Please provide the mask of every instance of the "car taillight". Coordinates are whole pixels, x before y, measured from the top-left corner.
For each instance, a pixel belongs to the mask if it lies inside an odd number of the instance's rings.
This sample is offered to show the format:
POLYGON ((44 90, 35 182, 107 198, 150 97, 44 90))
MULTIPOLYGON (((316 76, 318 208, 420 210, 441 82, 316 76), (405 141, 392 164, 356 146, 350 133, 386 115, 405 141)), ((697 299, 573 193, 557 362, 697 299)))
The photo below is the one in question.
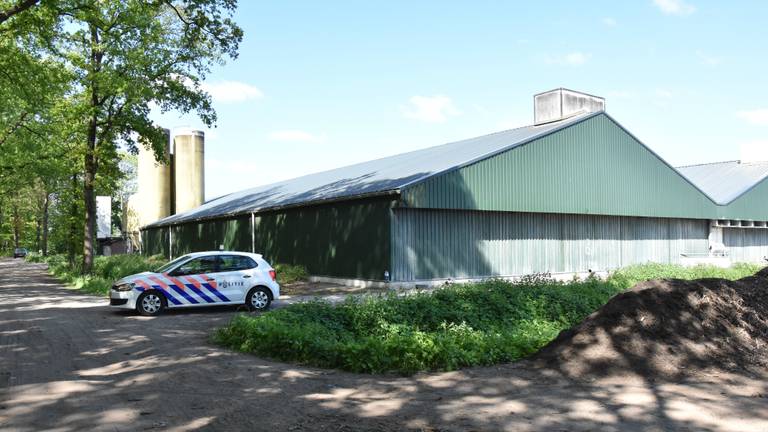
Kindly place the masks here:
POLYGON ((273 268, 273 270, 269 270, 269 272, 270 276, 273 281, 276 281, 276 272, 273 268))

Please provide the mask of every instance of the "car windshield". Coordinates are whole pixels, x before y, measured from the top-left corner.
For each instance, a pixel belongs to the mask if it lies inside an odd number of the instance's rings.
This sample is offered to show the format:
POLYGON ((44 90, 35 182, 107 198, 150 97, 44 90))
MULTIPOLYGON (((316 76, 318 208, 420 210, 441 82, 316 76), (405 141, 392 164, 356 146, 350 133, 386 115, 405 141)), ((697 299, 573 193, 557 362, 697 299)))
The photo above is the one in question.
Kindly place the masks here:
POLYGON ((24 248, 18 248, 17 247, 16 252, 26 252, 26 249, 24 248))
POLYGON ((188 259, 189 259, 189 255, 185 255, 174 260, 155 270, 154 271, 154 272, 159 273, 165 273, 169 271, 175 267, 179 264, 188 259))

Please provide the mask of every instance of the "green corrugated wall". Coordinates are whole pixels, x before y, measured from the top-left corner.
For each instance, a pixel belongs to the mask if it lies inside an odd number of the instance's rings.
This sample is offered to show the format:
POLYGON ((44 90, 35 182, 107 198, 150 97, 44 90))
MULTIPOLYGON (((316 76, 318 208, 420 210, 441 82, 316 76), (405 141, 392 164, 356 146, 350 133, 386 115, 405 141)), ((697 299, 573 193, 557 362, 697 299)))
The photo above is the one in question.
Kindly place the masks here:
MULTIPOLYGON (((390 210, 394 203, 390 198, 384 199, 371 199, 312 206, 255 214, 255 252, 263 254, 270 263, 296 264, 305 266, 312 275, 382 280, 385 269, 390 271, 390 210)), ((172 241, 174 258, 190 252, 225 249, 250 252, 252 248, 251 225, 251 215, 243 215, 235 218, 210 220, 172 226, 172 241)), ((143 231, 144 251, 150 254, 161 253, 168 257, 168 228, 152 228, 143 231)))
POLYGON ((174 256, 180 256, 188 253, 202 251, 219 250, 221 246, 225 250, 251 252, 251 243, 250 216, 241 216, 234 218, 213 220, 202 222, 182 224, 173 227, 172 236, 173 252, 174 256))
POLYGON ((754 188, 737 198, 728 205, 719 207, 717 214, 718 215, 712 218, 725 219, 756 220, 763 221, 768 221, 768 183, 764 180, 756 185, 754 188))
POLYGON ((312 275, 382 280, 385 269, 390 271, 390 209, 394 202, 388 199, 370 199, 299 208, 256 215, 256 249, 263 252, 272 262, 298 264, 304 265, 312 275))
POLYGON ((715 212, 715 204, 708 198, 605 115, 598 115, 557 132, 493 157, 428 180, 405 189, 403 193, 403 200, 408 207, 486 210, 658 217, 712 218, 715 212))
POLYGON ((146 255, 161 255, 165 257, 169 257, 169 250, 168 227, 160 227, 158 228, 148 229, 141 231, 142 241, 142 253, 146 255))

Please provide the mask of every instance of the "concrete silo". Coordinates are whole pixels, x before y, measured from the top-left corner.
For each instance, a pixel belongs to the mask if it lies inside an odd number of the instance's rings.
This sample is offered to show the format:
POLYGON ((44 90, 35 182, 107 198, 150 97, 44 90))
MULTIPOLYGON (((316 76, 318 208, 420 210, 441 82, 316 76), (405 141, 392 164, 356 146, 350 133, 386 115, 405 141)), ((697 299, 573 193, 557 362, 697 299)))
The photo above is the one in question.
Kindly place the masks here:
POLYGON ((138 161, 138 190, 135 199, 131 199, 140 227, 166 217, 172 214, 171 201, 172 187, 169 149, 170 139, 170 131, 165 129, 167 139, 164 151, 165 161, 157 161, 153 150, 146 148, 143 143, 139 145, 138 161))
POLYGON ((173 190, 175 195, 174 201, 175 205, 174 212, 181 213, 202 205, 204 201, 204 148, 205 136, 204 131, 185 129, 176 131, 174 139, 174 153, 173 168, 174 186, 173 190))

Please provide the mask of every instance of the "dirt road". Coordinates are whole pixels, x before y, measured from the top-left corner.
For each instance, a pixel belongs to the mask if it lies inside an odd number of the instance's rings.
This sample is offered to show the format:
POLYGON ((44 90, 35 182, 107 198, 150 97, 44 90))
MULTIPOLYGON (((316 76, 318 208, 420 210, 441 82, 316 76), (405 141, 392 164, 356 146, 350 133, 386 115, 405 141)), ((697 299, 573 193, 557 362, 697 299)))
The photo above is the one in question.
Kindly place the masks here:
POLYGON ((448 431, 483 430, 611 431, 615 430, 768 431, 768 385, 764 380, 732 375, 711 375, 680 383, 654 383, 632 378, 601 382, 578 383, 536 370, 523 363, 406 378, 358 375, 271 362, 218 348, 207 341, 210 331, 230 319, 236 312, 230 309, 182 311, 151 318, 110 311, 104 299, 80 295, 64 288, 45 273, 42 266, 0 258, 0 430, 28 431, 131 430, 267 430, 271 431, 444 430, 448 431))

